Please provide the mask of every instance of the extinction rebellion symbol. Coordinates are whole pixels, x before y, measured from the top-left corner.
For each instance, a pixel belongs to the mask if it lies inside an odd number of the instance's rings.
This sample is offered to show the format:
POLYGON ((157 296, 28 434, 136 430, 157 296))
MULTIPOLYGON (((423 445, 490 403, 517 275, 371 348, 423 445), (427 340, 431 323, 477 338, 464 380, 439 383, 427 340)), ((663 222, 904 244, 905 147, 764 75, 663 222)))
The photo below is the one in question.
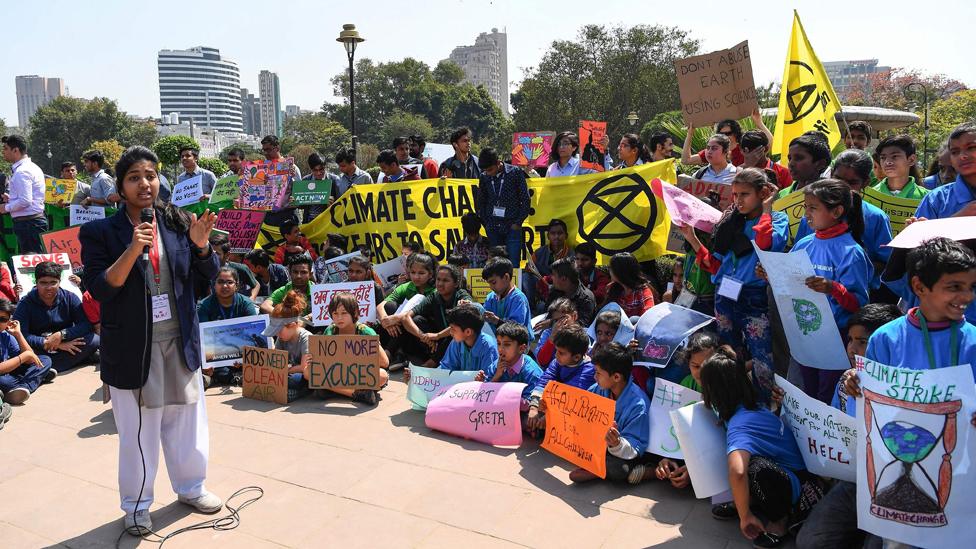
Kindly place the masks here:
POLYGON ((594 244, 600 253, 607 255, 624 252, 633 252, 641 248, 651 235, 657 218, 657 202, 648 182, 638 175, 632 173, 607 177, 594 186, 581 202, 576 211, 580 237, 594 244))
POLYGON ((784 124, 792 124, 798 122, 810 114, 820 105, 823 110, 829 103, 829 94, 825 91, 819 91, 814 75, 813 69, 806 63, 799 61, 790 61, 791 69, 797 78, 790 78, 790 82, 797 81, 801 84, 788 90, 786 99, 789 116, 785 118, 784 124))

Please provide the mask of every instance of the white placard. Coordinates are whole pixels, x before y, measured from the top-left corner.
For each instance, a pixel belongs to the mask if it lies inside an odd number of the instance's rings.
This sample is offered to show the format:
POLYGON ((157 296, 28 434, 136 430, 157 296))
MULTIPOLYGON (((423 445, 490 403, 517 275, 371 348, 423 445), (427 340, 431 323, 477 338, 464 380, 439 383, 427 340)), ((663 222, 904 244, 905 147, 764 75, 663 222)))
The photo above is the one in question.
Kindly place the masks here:
POLYGON ((677 459, 684 459, 678 439, 671 419, 670 412, 701 400, 701 394, 689 388, 660 378, 656 378, 654 391, 650 398, 649 416, 650 420, 648 452, 666 457, 677 459))
POLYGON ((202 175, 198 175, 177 183, 172 193, 171 201, 173 205, 180 207, 200 202, 203 195, 202 175))
POLYGON ((269 315, 265 314, 257 315, 199 323, 201 361, 204 368, 220 366, 227 366, 243 362, 243 347, 248 346, 264 348, 273 348, 271 338, 262 335, 263 330, 269 325, 269 315))
POLYGON ((93 220, 105 219, 105 208, 101 206, 86 206, 74 204, 69 206, 69 225, 72 226, 83 224, 93 220))
POLYGON ((614 302, 610 302, 603 307, 596 315, 588 328, 587 333, 592 343, 596 341, 596 329, 597 317, 604 312, 617 312, 620 317, 620 322, 614 337, 612 341, 616 342, 626 347, 634 337, 635 331, 634 325, 618 303, 614 302))
POLYGON ((330 259, 319 257, 315 260, 313 267, 313 271, 315 275, 315 281, 321 284, 345 282, 348 280, 348 269, 349 259, 356 256, 362 257, 362 253, 358 250, 330 259))
POLYGON ((389 292, 399 284, 399 276, 405 273, 405 256, 401 255, 387 262, 379 264, 373 266, 373 270, 380 279, 385 292, 389 292))
POLYGON ((404 301, 398 308, 394 314, 398 315, 411 310, 422 302, 426 296, 418 293, 412 297, 404 301))
POLYGON ((728 479, 727 440, 726 431, 717 416, 701 402, 693 405, 680 408, 669 413, 678 439, 684 454, 686 464, 696 497, 700 499, 713 496, 731 489, 728 479))
POLYGON ((56 263, 62 266, 61 280, 60 287, 77 295, 80 300, 82 296, 82 290, 68 279, 73 273, 69 257, 67 253, 57 253, 55 254, 41 254, 19 255, 12 258, 15 269, 16 283, 20 284, 22 288, 18 298, 22 299, 35 287, 36 283, 34 272, 36 265, 42 262, 49 261, 56 263))
POLYGON ((341 292, 348 292, 356 296, 359 303, 359 323, 374 322, 376 318, 375 285, 373 281, 364 282, 346 282, 330 284, 317 284, 312 286, 311 293, 312 307, 311 311, 313 326, 327 326, 333 324, 328 311, 328 306, 334 294, 341 292))
POLYGON ((814 474, 852 482, 856 481, 856 465, 857 421, 843 412, 806 395, 803 391, 796 387, 777 374, 774 381, 785 393, 782 405, 781 418, 786 426, 792 431, 808 471, 814 474))

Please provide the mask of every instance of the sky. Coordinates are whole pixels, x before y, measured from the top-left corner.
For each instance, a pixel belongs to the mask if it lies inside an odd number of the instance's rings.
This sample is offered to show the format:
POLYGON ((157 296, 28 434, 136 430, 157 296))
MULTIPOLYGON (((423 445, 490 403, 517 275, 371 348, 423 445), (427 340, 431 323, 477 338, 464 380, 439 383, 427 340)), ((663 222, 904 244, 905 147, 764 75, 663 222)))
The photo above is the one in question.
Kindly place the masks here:
POLYGON ((945 74, 976 88, 976 67, 962 44, 972 31, 973 7, 962 0, 938 2, 938 13, 920 13, 918 1, 890 0, 879 10, 874 2, 807 1, 790 4, 774 0, 739 2, 699 0, 682 11, 682 4, 628 0, 538 2, 529 0, 425 0, 413 3, 372 0, 349 2, 294 0, 280 3, 252 0, 221 0, 150 2, 115 0, 33 0, 29 2, 4 2, 4 21, 9 32, 4 55, 0 57, 0 115, 9 127, 17 124, 15 76, 31 74, 64 78, 69 94, 78 98, 107 97, 117 100, 121 109, 137 116, 160 116, 156 59, 158 50, 210 46, 240 66, 242 86, 257 94, 257 76, 263 68, 279 74, 282 104, 317 111, 324 101, 336 102, 329 79, 348 66, 345 51, 335 40, 344 23, 354 23, 365 40, 355 55, 383 62, 412 57, 433 65, 447 57, 455 46, 472 44, 479 33, 496 28, 507 32, 510 91, 514 90, 528 68, 535 66, 553 40, 573 40, 583 24, 678 26, 702 42, 702 53, 730 47, 748 38, 756 85, 781 80, 794 7, 798 10, 812 45, 822 61, 877 58, 880 64, 945 74), (270 8, 277 11, 273 18, 262 13, 270 8))

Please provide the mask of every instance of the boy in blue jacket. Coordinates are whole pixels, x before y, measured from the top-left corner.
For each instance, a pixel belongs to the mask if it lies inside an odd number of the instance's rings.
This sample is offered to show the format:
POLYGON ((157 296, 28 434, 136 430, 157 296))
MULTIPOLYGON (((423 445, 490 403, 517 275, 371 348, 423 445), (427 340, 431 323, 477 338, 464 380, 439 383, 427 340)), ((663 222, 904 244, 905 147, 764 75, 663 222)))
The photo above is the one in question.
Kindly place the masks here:
POLYGON ((529 339, 529 333, 526 327, 512 322, 505 322, 497 328, 496 336, 498 353, 498 362, 485 371, 486 380, 492 382, 519 382, 527 384, 522 393, 522 411, 527 410, 532 392, 543 373, 538 364, 526 352, 529 339))
MULTIPOLYGON (((477 304, 465 303, 447 311, 446 318, 452 339, 438 368, 453 371, 479 371, 476 381, 485 381, 485 372, 494 367, 498 360, 498 352, 494 341, 482 331, 484 322, 477 304)), ((410 368, 404 368, 404 383, 410 383, 410 368)))
MULTIPOLYGON (((613 423, 606 433, 607 452, 606 461, 606 480, 626 480, 632 469, 641 462, 649 440, 649 401, 646 393, 632 382, 630 375, 633 368, 633 357, 629 350, 615 341, 600 348, 594 353, 593 360, 595 368, 595 383, 588 389, 592 393, 615 400, 616 404, 613 423)), ((600 477, 580 467, 570 473, 570 480, 577 483, 590 481, 600 477)))
POLYGON ((555 381, 583 389, 588 389, 594 382, 594 366, 585 355, 590 345, 589 337, 581 326, 577 324, 573 324, 568 327, 560 330, 553 336, 552 340, 556 350, 555 356, 532 391, 530 404, 526 421, 526 427, 530 432, 545 429, 545 417, 540 408, 541 397, 549 381, 555 381))
POLYGON ((508 259, 501 257, 488 259, 482 272, 482 277, 492 290, 487 297, 484 304, 485 312, 484 319, 491 326, 493 333, 502 322, 511 321, 527 327, 531 327, 531 313, 528 300, 525 294, 515 286, 513 279, 513 263, 508 259))
POLYGON ((3 410, 6 406, 3 401, 13 405, 23 404, 41 384, 53 380, 57 375, 57 371, 52 369, 49 356, 35 354, 21 332, 19 322, 10 318, 16 308, 10 301, 0 298, 0 429, 5 420, 3 410))

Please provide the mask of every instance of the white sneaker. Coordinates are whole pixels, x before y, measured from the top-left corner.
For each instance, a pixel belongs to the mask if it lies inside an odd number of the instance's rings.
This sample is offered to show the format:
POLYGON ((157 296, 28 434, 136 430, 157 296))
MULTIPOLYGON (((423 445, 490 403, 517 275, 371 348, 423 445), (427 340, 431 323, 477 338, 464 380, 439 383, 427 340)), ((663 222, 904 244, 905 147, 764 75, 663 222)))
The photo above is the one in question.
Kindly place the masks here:
POLYGON ((223 502, 219 497, 205 490, 201 495, 195 498, 188 498, 181 495, 178 496, 178 501, 196 508, 200 512, 206 514, 211 514, 219 512, 223 507, 223 502))
POLYGON ((29 398, 31 394, 29 390, 23 387, 17 387, 7 392, 4 397, 7 403, 14 405, 21 405, 29 398))
POLYGON ((149 509, 141 509, 132 514, 126 514, 124 521, 126 532, 133 536, 140 537, 146 534, 150 534, 152 529, 152 525, 149 509))

